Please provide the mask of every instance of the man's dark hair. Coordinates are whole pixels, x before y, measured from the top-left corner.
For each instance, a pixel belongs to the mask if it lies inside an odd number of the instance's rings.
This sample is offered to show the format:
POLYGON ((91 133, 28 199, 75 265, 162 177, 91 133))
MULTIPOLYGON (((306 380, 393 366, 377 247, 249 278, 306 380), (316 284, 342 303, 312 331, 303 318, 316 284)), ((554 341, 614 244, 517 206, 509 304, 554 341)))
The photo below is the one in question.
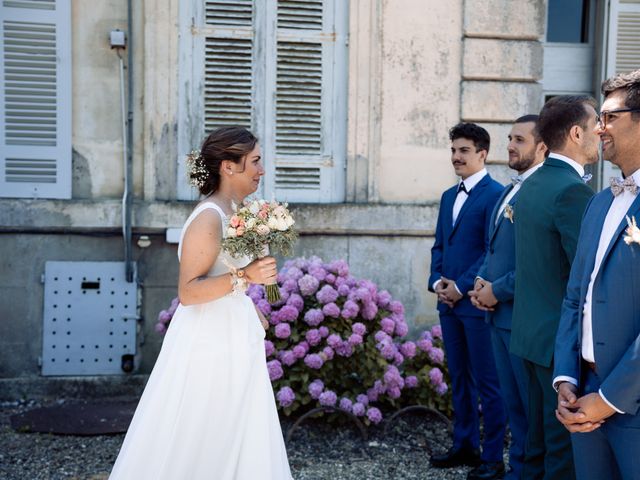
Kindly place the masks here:
POLYGON ((473 123, 467 123, 461 122, 450 129, 449 134, 450 141, 453 141, 459 138, 464 138, 473 142, 476 148, 476 152, 483 150, 489 152, 490 144, 490 137, 488 132, 483 128, 473 123))
MULTIPOLYGON (((628 73, 619 74, 604 81, 601 86, 601 91, 604 97, 606 98, 612 93, 617 90, 624 90, 626 94, 625 101, 625 106, 628 108, 640 108, 640 69, 628 73)), ((640 112, 632 112, 632 118, 636 121, 640 120, 640 112)))
POLYGON ((565 145, 570 131, 573 126, 577 125, 586 130, 588 121, 590 116, 585 106, 589 105, 596 109, 596 102, 592 97, 584 95, 564 95, 551 98, 543 107, 539 115, 537 127, 541 137, 549 150, 561 150, 565 145))
POLYGON ((535 143, 541 143, 542 139, 538 130, 538 125, 539 115, 535 114, 526 114, 516 119, 514 123, 518 124, 519 123, 530 123, 530 122, 534 123, 534 127, 532 131, 535 143))

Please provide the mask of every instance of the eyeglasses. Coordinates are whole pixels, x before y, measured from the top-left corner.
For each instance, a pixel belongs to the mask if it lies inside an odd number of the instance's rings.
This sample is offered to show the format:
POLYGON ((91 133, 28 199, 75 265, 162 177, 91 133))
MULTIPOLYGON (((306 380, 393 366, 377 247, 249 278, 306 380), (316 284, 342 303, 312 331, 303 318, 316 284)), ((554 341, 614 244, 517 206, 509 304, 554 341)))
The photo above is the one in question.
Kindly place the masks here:
POLYGON ((640 112, 640 108, 621 108, 623 109, 618 109, 607 111, 603 111, 599 114, 600 115, 596 114, 596 124, 599 128, 604 129, 606 128, 607 124, 610 119, 610 115, 618 113, 633 112, 640 112))

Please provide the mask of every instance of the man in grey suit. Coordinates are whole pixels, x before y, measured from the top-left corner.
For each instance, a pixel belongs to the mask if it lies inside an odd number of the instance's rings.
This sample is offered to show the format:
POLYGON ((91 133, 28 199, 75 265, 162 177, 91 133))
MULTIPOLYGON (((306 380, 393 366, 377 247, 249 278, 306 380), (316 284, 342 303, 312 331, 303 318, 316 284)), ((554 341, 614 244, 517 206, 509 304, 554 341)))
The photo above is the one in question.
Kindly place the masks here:
MULTIPOLYGON (((520 186, 543 165, 547 148, 536 129, 538 115, 526 115, 516 120, 510 132, 508 148, 509 158, 509 167, 517 171, 519 175, 512 177, 512 183, 505 188, 493 212, 490 224, 488 249, 476 280, 474 290, 469 293, 472 303, 478 308, 487 312, 485 318, 491 329, 491 338, 502 397, 506 407, 511 434, 511 443, 509 453, 509 469, 505 478, 513 480, 520 479, 525 456, 525 448, 527 427, 526 410, 526 401, 527 397, 524 366, 521 358, 509 353, 515 277, 515 238, 512 212, 517 200, 520 186)), ((479 478, 498 478, 487 475, 479 478)))
POLYGON ((570 431, 578 479, 640 479, 640 230, 637 223, 640 219, 640 197, 637 192, 640 181, 640 70, 606 80, 601 87, 605 98, 595 130, 600 137, 604 159, 620 167, 625 180, 611 178, 611 186, 595 196, 587 207, 563 305, 555 350, 556 361, 553 384, 558 391, 557 419, 570 431))

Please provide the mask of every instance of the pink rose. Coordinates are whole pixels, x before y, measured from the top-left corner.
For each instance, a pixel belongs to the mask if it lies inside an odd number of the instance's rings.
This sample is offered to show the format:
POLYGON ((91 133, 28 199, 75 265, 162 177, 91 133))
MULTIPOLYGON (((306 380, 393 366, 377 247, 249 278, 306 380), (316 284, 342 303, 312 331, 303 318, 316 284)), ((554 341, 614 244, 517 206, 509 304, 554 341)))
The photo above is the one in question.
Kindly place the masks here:
POLYGON ((241 223, 241 219, 237 215, 233 215, 230 220, 229 222, 230 226, 234 227, 234 228, 238 227, 241 223))
POLYGON ((245 232, 245 228, 242 226, 238 226, 236 229, 236 235, 238 236, 242 236, 245 232))

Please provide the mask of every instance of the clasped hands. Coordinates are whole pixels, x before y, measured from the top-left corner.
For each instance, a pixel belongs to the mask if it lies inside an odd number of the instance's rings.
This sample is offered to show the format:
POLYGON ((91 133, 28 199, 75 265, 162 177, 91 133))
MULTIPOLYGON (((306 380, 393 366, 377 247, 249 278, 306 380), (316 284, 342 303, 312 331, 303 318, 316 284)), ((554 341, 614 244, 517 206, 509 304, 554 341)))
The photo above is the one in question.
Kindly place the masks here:
POLYGON ((498 301, 493 292, 492 287, 492 283, 480 278, 476 278, 474 285, 474 289, 468 292, 472 304, 477 308, 484 311, 493 311, 495 306, 498 302, 498 301))
POLYGON ((455 281, 442 276, 436 286, 434 290, 438 297, 438 301, 447 305, 451 308, 453 308, 454 304, 462 298, 462 294, 458 290, 455 285, 455 281))
POLYGON ((565 381, 560 383, 558 387, 558 406, 555 413, 557 418, 565 427, 569 432, 574 433, 578 432, 585 433, 593 431, 601 426, 608 417, 615 413, 615 410, 610 407, 597 392, 590 393, 581 397, 577 397, 577 387, 570 383, 565 381))

